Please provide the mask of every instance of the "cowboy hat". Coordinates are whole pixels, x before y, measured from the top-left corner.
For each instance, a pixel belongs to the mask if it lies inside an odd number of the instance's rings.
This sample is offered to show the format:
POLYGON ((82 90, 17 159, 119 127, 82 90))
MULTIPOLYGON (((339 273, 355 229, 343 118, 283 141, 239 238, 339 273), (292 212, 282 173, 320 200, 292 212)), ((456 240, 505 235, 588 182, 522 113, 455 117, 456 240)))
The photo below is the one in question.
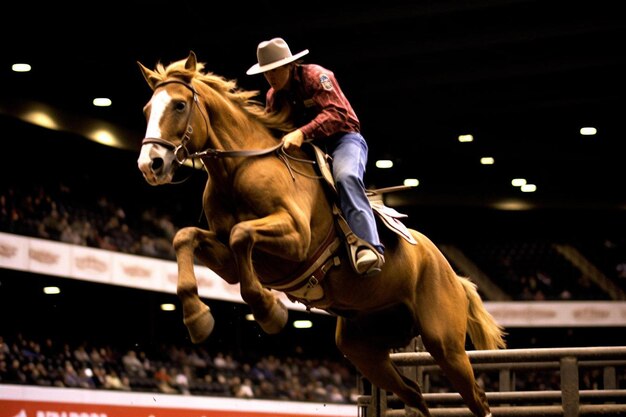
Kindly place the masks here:
POLYGON ((247 70, 246 74, 250 75, 262 73, 276 68, 297 60, 308 53, 308 49, 302 51, 294 55, 292 55, 288 44, 281 38, 273 38, 273 39, 259 43, 257 50, 257 55, 258 63, 254 65, 247 70))

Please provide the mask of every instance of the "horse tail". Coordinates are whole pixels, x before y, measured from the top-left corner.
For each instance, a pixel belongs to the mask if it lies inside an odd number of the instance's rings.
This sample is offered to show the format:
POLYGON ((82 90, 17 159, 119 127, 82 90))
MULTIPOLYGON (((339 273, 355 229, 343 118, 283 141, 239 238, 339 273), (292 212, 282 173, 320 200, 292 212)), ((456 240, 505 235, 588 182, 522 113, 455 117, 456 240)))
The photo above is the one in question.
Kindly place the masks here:
POLYGON ((465 277, 459 277, 464 289, 469 302, 468 313, 468 333, 476 349, 481 350, 485 350, 506 349, 506 343, 504 339, 505 333, 503 328, 486 309, 482 300, 477 290, 477 285, 465 277))

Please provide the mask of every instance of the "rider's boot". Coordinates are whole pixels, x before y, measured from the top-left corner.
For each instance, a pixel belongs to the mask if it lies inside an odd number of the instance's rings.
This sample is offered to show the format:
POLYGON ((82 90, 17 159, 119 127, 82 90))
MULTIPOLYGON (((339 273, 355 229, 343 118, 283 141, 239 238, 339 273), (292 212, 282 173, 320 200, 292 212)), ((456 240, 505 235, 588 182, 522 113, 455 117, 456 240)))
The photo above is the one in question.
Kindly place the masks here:
POLYGON ((374 275, 380 273, 383 266, 385 262, 384 257, 382 254, 376 252, 370 248, 362 247, 357 250, 356 256, 356 267, 357 273, 368 276, 374 275))

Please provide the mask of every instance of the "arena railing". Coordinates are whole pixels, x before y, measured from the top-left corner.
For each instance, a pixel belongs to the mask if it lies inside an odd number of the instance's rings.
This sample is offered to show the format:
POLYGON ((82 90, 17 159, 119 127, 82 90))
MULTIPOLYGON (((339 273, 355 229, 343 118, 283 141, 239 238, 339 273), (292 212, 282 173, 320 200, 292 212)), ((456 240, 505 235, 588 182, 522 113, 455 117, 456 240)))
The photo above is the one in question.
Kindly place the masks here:
MULTIPOLYGON (((622 378, 626 360, 626 346, 611 347, 550 348, 467 351, 475 373, 483 371, 497 371, 499 375, 499 392, 486 392, 493 416, 560 416, 567 417, 590 416, 626 416, 626 389, 619 389, 616 369, 620 369, 622 378), (514 391, 515 373, 534 372, 539 370, 553 370, 558 375, 560 390, 514 391), (602 389, 580 389, 580 372, 582 368, 602 368, 602 389)), ((391 354, 392 360, 408 376, 415 379, 424 390, 424 397, 433 417, 457 416, 462 417, 473 415, 463 403, 460 395, 453 390, 443 393, 428 392, 428 374, 441 371, 428 352, 399 352, 391 354)), ((370 385, 367 380, 359 377, 358 385, 360 395, 357 402, 360 417, 400 417, 406 414, 402 402, 395 396, 370 385)))

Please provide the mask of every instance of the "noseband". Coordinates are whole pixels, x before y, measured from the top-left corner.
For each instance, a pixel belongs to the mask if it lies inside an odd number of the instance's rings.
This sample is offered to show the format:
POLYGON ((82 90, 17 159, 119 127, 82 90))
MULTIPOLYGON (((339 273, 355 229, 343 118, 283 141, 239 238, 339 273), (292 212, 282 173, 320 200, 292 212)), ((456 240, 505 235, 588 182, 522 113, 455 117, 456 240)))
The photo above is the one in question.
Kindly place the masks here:
MULTIPOLYGON (((145 137, 142 142, 142 145, 154 143, 166 147, 174 152, 175 160, 178 164, 182 165, 187 159, 193 159, 207 157, 219 158, 220 157, 243 157, 263 155, 276 151, 282 147, 284 141, 279 141, 276 145, 266 149, 250 150, 224 150, 209 148, 199 152, 190 153, 187 147, 193 133, 193 128, 191 124, 192 111, 189 111, 187 118, 187 125, 180 143, 177 147, 172 143, 162 138, 152 137, 145 137)), ((198 109, 203 118, 208 133, 208 123, 207 116, 203 113, 198 100, 199 95, 195 89, 191 84, 178 79, 171 79, 159 83, 155 85, 154 90, 165 85, 174 83, 183 85, 193 93, 193 103, 198 109)))
MULTIPOLYGON (((193 128, 191 122, 192 111, 190 110, 187 117, 187 124, 182 138, 180 143, 177 147, 172 143, 162 138, 152 137, 145 137, 142 142, 142 145, 152 143, 159 144, 173 151, 177 163, 181 165, 190 157, 194 157, 187 148, 187 143, 191 140, 191 136, 193 132, 193 128)), ((165 85, 174 83, 183 85, 190 90, 193 94, 192 98, 193 102, 200 112, 208 128, 208 122, 198 103, 198 94, 193 85, 177 79, 172 79, 170 80, 163 81, 155 85, 154 90, 165 85)))

